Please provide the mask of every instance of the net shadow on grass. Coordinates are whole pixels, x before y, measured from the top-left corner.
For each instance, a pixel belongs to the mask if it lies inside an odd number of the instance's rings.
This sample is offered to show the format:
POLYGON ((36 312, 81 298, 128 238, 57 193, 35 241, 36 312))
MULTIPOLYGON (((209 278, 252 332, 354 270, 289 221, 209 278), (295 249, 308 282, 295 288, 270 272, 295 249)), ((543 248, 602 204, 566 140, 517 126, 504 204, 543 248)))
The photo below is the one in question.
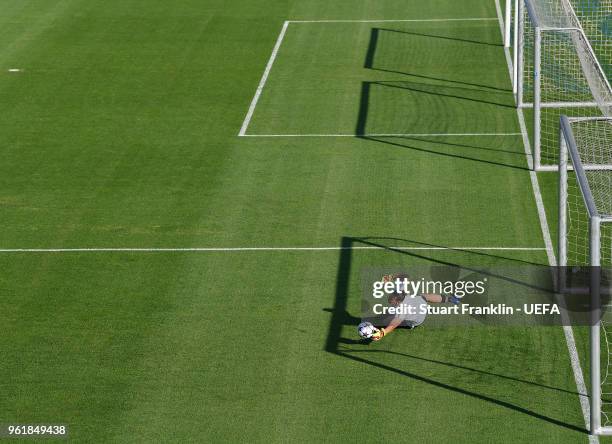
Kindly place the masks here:
POLYGON ((423 96, 439 97, 470 102, 515 110, 516 107, 511 96, 505 93, 497 92, 484 91, 463 86, 434 85, 427 83, 406 80, 390 81, 368 81, 369 87, 377 86, 395 89, 411 93, 416 93, 423 96), (500 96, 503 100, 498 100, 489 96, 500 96))
MULTIPOLYGON (((404 353, 395 352, 387 350, 370 350, 366 349, 362 350, 346 349, 342 353, 382 353, 405 357, 413 360, 425 362, 460 370, 476 373, 481 375, 490 376, 524 384, 556 391, 573 395, 579 395, 578 391, 573 391, 531 381, 514 377, 470 367, 447 362, 404 353)), ((362 341, 354 341, 358 343, 362 341)), ((352 344, 355 342, 349 342, 352 344)))
MULTIPOLYGON (((348 313, 348 300, 350 289, 349 285, 354 251, 353 247, 358 245, 371 246, 379 246, 380 248, 421 259, 427 259, 435 263, 450 265, 448 261, 442 261, 409 251, 400 251, 378 241, 373 243, 372 238, 364 238, 342 237, 341 242, 341 249, 336 278, 336 287, 334 307, 325 311, 331 311, 331 319, 325 346, 325 351, 341 357, 406 377, 429 385, 473 398, 529 416, 572 431, 588 434, 587 429, 545 415, 513 403, 453 385, 385 364, 368 357, 356 356, 341 346, 345 344, 356 344, 361 342, 354 339, 341 337, 344 325, 356 325, 360 319, 348 313)), ((559 391, 574 395, 576 393, 561 388, 548 386, 531 381, 526 381, 514 377, 438 361, 426 359, 406 354, 408 358, 418 359, 435 364, 448 366, 500 378, 507 381, 518 382, 540 387, 548 390, 559 391)), ((490 256, 488 253, 478 252, 479 255, 490 256)), ((365 347, 363 351, 368 351, 365 347)))
POLYGON ((410 372, 364 358, 359 357, 340 352, 336 353, 346 358, 384 370, 397 374, 411 378, 411 379, 453 392, 488 402, 497 406, 502 407, 518 412, 572 431, 588 434, 588 431, 584 428, 558 420, 512 403, 458 387, 410 372))
MULTIPOLYGON (((472 144, 448 142, 436 137, 435 140, 428 140, 422 137, 408 136, 402 136, 386 137, 382 136, 368 135, 367 129, 367 125, 370 114, 370 104, 373 85, 385 87, 397 87, 379 82, 362 82, 359 107, 355 132, 356 137, 361 139, 375 142, 399 148, 446 157, 472 161, 490 165, 511 168, 528 171, 524 153, 520 152, 481 146, 472 144), (467 150, 474 150, 481 152, 494 154, 499 153, 506 155, 511 155, 517 158, 515 163, 509 163, 463 154, 459 154, 445 151, 445 149, 451 149, 456 147, 467 150), (438 145, 440 149, 418 146, 420 142, 438 145)), ((440 95, 433 92, 427 94, 440 95)))
POLYGON ((376 66, 375 58, 380 44, 380 38, 383 33, 396 33, 408 35, 420 35, 424 37, 463 41, 472 44, 491 44, 486 42, 435 35, 423 34, 375 27, 370 30, 370 37, 365 57, 364 68, 373 70, 389 72, 430 80, 446 82, 453 85, 433 85, 429 83, 420 83, 412 81, 385 82, 369 81, 362 81, 359 108, 355 133, 358 138, 384 144, 395 147, 441 156, 479 162, 486 164, 523 170, 529 170, 526 162, 524 152, 505 149, 500 149, 465 143, 454 143, 437 138, 433 140, 427 140, 421 137, 400 136, 394 138, 368 135, 367 125, 371 111, 371 99, 373 87, 390 88, 424 97, 439 97, 479 103, 489 106, 501 107, 514 110, 515 104, 510 89, 506 89, 419 74, 384 69, 376 66), (471 151, 494 154, 499 153, 506 155, 516 156, 516 161, 504 162, 494 158, 488 159, 481 156, 468 154, 471 151), (465 151, 461 153, 447 152, 454 147, 465 151), (504 93, 500 100, 496 100, 497 95, 504 93), (434 146, 422 146, 425 142, 434 146))
MULTIPOLYGON (((421 79, 454 84, 503 92, 511 94, 511 87, 504 88, 476 83, 467 82, 458 80, 439 77, 417 73, 380 67, 375 65, 375 57, 378 46, 381 33, 386 32, 395 32, 400 33, 427 36, 423 34, 417 34, 383 28, 374 27, 371 30, 369 42, 363 67, 367 69, 384 72, 397 74, 405 76, 421 78, 421 79)), ((442 37, 443 39, 463 41, 461 39, 457 39, 446 37, 442 37)), ((482 44, 482 42, 472 41, 467 42, 482 44)), ((440 37, 434 35, 429 37, 440 37)), ((496 44, 495 46, 501 46, 501 44, 496 44)))
MULTIPOLYGON (((511 168, 519 170, 529 171, 528 166, 515 165, 513 164, 481 159, 469 156, 456 154, 452 154, 441 151, 437 151, 433 149, 422 148, 410 143, 411 138, 402 138, 398 140, 397 138, 389 139, 376 136, 356 136, 361 139, 380 143, 399 148, 411 150, 446 157, 478 162, 485 164, 507 168, 511 168)), ((524 163, 524 155, 521 155, 523 162, 520 164, 524 163)), ((435 143, 439 143, 437 140, 435 143)))
POLYGON ((480 45, 491 46, 503 48, 503 44, 499 42, 490 42, 472 39, 446 36, 437 34, 431 34, 419 32, 392 29, 388 28, 376 28, 381 32, 385 32, 396 33, 411 36, 430 38, 437 39, 447 40, 455 42, 459 42, 480 45))
POLYGON ((433 85, 428 83, 403 80, 401 81, 374 81, 370 83, 420 94, 453 99, 457 99, 499 107, 508 108, 514 110, 516 107, 511 96, 505 93, 485 91, 475 89, 462 86, 433 85), (480 94, 481 95, 485 94, 489 96, 501 96, 505 101, 496 101, 493 99, 476 97, 480 94))
POLYGON ((424 137, 406 136, 399 137, 394 137, 394 139, 405 140, 427 143, 435 143, 439 145, 443 145, 451 147, 465 148, 484 151, 488 151, 496 153, 501 153, 519 156, 522 159, 524 159, 525 155, 524 151, 520 150, 509 150, 499 149, 483 146, 478 145, 461 143, 451 142, 446 141, 437 139, 436 140, 423 138, 424 137))
POLYGON ((519 259, 501 255, 490 251, 469 250, 458 248, 450 248, 446 246, 429 242, 415 241, 417 240, 392 237, 362 237, 353 239, 365 245, 375 246, 397 252, 410 254, 411 256, 445 265, 460 267, 462 266, 459 264, 437 260, 433 258, 413 252, 399 250, 387 244, 391 242, 395 242, 401 245, 410 245, 418 247, 425 247, 443 249, 456 252, 460 252, 474 256, 479 256, 485 258, 507 261, 529 265, 546 265, 546 262, 541 263, 519 259))

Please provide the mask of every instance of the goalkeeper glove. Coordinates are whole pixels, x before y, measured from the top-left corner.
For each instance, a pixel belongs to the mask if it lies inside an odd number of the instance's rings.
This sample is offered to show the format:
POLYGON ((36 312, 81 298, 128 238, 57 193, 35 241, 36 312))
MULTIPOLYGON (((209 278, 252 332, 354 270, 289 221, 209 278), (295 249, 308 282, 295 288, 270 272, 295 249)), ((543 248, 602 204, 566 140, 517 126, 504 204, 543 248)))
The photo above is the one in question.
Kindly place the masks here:
POLYGON ((381 328, 374 333, 371 338, 374 341, 378 341, 382 339, 385 335, 386 333, 384 328, 381 328))
POLYGON ((453 295, 447 297, 447 302, 451 303, 455 305, 459 304, 461 302, 459 298, 457 296, 453 295))

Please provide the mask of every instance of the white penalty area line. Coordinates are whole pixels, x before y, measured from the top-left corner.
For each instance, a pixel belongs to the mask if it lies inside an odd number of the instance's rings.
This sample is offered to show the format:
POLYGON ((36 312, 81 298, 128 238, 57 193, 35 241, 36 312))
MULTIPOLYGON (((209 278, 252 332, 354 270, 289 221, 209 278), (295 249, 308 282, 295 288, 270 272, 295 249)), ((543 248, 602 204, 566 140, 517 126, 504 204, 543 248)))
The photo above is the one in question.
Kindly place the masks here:
POLYGON ((469 18, 440 18, 418 19, 367 19, 361 20, 357 19, 353 20, 333 19, 309 20, 289 20, 288 23, 391 23, 396 22, 400 23, 405 22, 450 22, 473 21, 494 21, 498 20, 497 18, 483 17, 471 17, 469 18))
POLYGON ((242 137, 245 136, 260 97, 262 93, 275 61, 287 31, 289 24, 310 23, 406 23, 411 22, 415 23, 422 22, 452 22, 489 21, 498 20, 496 18, 483 18, 440 18, 418 19, 401 19, 357 20, 285 20, 282 27, 262 76, 241 127, 238 136, 242 137))
POLYGON ((278 53, 283 40, 290 22, 285 20, 282 27, 272 52, 254 96, 252 100, 238 135, 243 136, 245 135, 260 97, 266 83, 271 70, 278 53))
POLYGON ((174 248, 58 248, 29 248, 7 249, 0 249, 0 253, 72 253, 107 252, 261 252, 304 251, 330 251, 353 250, 387 250, 410 251, 427 250, 436 251, 542 251, 546 248, 536 247, 481 247, 477 246, 455 247, 429 246, 353 246, 349 247, 336 246, 332 247, 229 247, 225 248, 221 247, 196 247, 174 248))
POLYGON ((244 134, 243 137, 264 138, 280 138, 284 137, 289 138, 310 138, 323 137, 336 137, 340 138, 345 137, 359 138, 376 137, 458 137, 484 137, 507 136, 520 136, 523 134, 519 132, 512 132, 508 133, 406 133, 354 134, 244 134))

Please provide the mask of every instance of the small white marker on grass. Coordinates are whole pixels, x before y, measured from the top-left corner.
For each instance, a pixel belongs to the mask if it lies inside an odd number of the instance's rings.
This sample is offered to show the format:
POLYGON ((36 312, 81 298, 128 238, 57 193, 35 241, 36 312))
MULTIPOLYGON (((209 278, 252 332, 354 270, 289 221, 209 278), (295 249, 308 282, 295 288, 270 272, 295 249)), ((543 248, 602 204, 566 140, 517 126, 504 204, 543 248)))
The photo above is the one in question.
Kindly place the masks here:
POLYGON ((20 72, 21 72, 21 69, 16 68, 12 68, 7 71, 13 73, 20 72))

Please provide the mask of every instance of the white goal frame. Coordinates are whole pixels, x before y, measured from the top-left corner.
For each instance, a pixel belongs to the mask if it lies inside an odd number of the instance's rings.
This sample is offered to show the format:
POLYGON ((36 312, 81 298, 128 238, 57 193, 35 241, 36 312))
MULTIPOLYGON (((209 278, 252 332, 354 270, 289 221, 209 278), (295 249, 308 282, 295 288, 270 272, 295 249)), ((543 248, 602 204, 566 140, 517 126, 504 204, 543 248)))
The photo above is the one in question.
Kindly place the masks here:
MULTIPOLYGON (((558 253, 561 276, 560 283, 562 292, 570 292, 574 289, 565 288, 564 267, 575 265, 585 265, 590 267, 591 288, 586 290, 590 293, 591 301, 590 347, 590 374, 591 380, 590 413, 590 433, 596 435, 612 435, 612 424, 602 426, 602 386, 601 363, 601 313, 600 292, 602 285, 601 267, 602 263, 602 227, 612 227, 612 215, 602 213, 592 191, 587 175, 587 171, 607 171, 612 177, 612 164, 583 164, 572 126, 574 122, 606 122, 612 125, 612 118, 570 118, 561 115, 560 124, 560 149, 558 169, 559 173, 559 236, 558 253), (587 213, 588 223, 588 264, 574 264, 568 257, 568 174, 571 170, 574 176, 587 213)), ((608 368, 610 363, 610 350, 608 350, 608 368)), ((608 339, 604 331, 606 343, 608 339)))
MULTIPOLYGON (((595 115, 603 115, 600 109, 601 105, 595 93, 590 94, 592 100, 582 101, 559 101, 549 102, 542 98, 542 69, 543 59, 546 55, 542 48, 543 37, 547 34, 565 35, 571 39, 576 47, 582 50, 588 55, 589 61, 593 63, 597 77, 597 82, 601 84, 601 89, 612 90, 601 66, 587 37, 584 32, 569 0, 559 0, 560 4, 567 10, 569 26, 550 26, 543 23, 534 4, 537 0, 519 0, 516 10, 518 17, 518 39, 516 88, 517 92, 517 107, 522 108, 533 108, 533 166, 536 171, 556 171, 559 166, 552 163, 545 164, 542 160, 542 141, 543 109, 563 109, 568 110, 572 108, 592 108, 595 115), (532 72, 526 73, 525 47, 526 33, 526 26, 530 26, 534 29, 533 40, 533 49, 532 72), (532 101, 525 101, 525 75, 530 75, 533 86, 532 101)), ((556 151, 557 146, 548 146, 547 151, 556 151)), ((590 81, 589 85, 592 93, 592 85, 590 81)), ((581 64, 585 61, 581 59, 581 64)))

